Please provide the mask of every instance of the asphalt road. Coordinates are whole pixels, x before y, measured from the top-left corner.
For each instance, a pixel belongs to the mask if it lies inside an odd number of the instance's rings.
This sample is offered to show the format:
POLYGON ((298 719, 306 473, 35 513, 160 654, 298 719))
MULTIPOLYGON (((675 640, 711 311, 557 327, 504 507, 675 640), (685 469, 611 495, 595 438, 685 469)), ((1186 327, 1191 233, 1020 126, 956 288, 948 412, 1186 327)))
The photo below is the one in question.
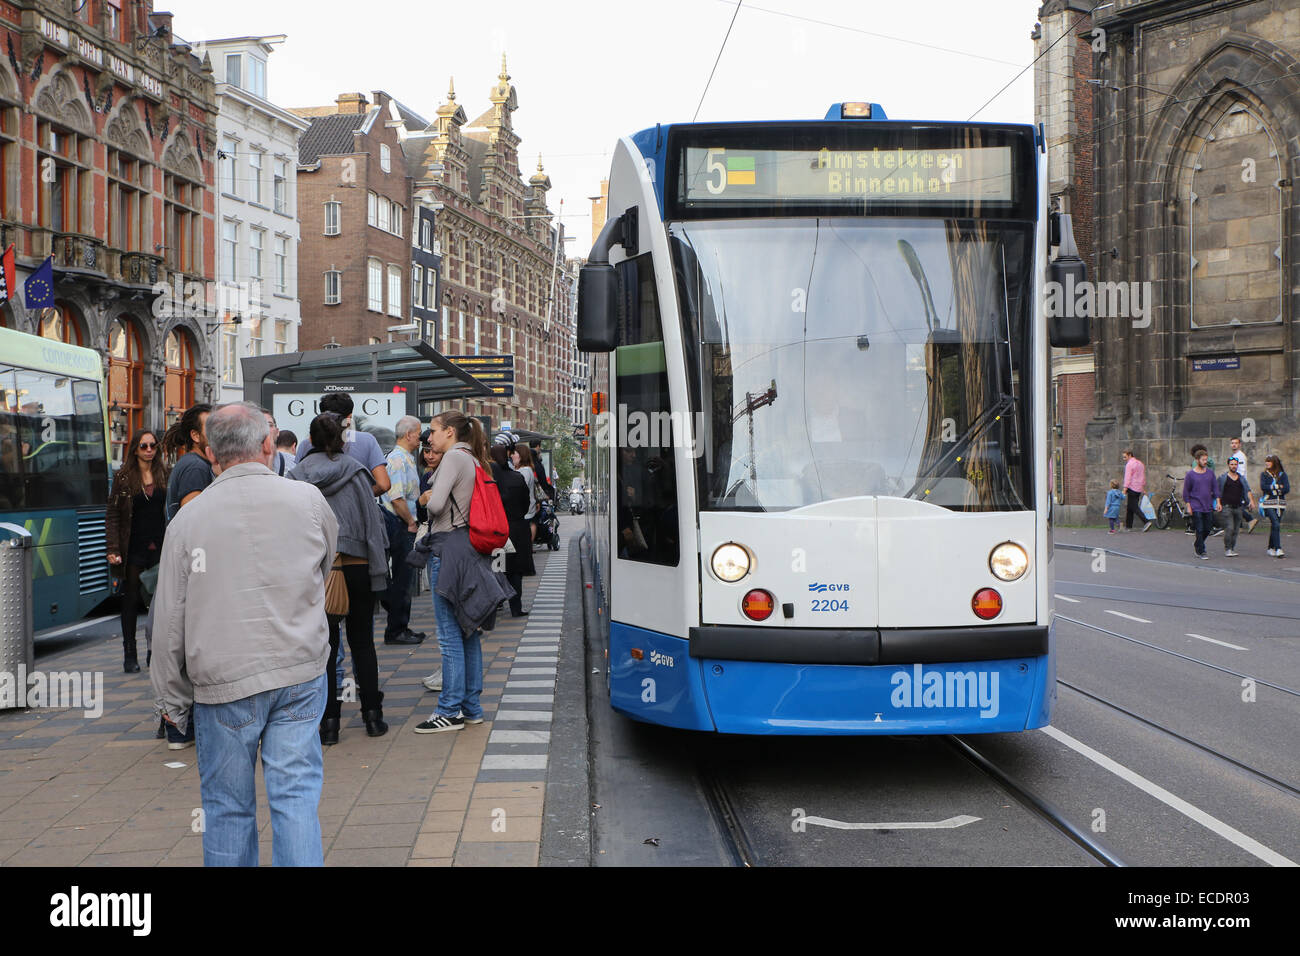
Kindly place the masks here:
MULTIPOLYGON (((588 635, 586 653, 592 862, 597 865, 987 865, 1276 866, 1300 861, 1300 749, 1295 745, 1300 709, 1300 588, 1269 564, 1266 574, 1127 557, 1058 548, 1055 555, 1059 693, 1051 727, 1019 734, 969 736, 963 740, 997 770, 994 777, 976 764, 949 737, 765 738, 694 734, 637 724, 612 712, 605 695, 603 650, 588 635)), ((584 638, 575 622, 568 648, 578 651, 584 638)))

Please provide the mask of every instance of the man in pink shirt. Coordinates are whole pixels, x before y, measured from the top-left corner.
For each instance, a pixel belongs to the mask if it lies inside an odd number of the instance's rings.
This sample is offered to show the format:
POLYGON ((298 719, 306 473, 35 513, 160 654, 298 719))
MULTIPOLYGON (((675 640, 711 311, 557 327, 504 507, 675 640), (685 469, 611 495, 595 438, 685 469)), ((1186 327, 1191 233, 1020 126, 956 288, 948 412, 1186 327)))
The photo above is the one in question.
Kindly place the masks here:
MULTIPOLYGON (((1145 491, 1145 469, 1143 463, 1136 457, 1131 449, 1126 449, 1123 453, 1125 468, 1123 487, 1126 493, 1127 505, 1125 524, 1126 530, 1132 530, 1135 516, 1139 516, 1141 498, 1145 491)), ((1144 523, 1143 532, 1150 529, 1152 522, 1143 518, 1144 523)))

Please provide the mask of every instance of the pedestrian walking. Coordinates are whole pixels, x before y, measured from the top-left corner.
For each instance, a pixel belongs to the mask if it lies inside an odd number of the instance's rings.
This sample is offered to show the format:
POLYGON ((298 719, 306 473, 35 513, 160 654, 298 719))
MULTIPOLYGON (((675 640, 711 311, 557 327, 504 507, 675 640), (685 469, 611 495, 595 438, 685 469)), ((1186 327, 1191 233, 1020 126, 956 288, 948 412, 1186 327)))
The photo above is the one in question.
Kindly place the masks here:
POLYGON ((1277 558, 1286 557, 1281 546, 1281 520, 1285 512, 1285 499, 1290 490, 1289 480, 1279 457, 1275 454, 1270 454, 1265 461, 1265 467, 1260 476, 1260 512, 1270 521, 1270 529, 1267 554, 1277 558))
POLYGON ((415 416, 404 416, 395 424, 396 442, 386 459, 386 467, 391 487, 380 498, 388 539, 388 554, 391 560, 391 581, 388 588, 387 605, 387 621, 383 643, 390 645, 415 645, 425 640, 426 634, 412 632, 409 627, 411 604, 412 570, 406 559, 412 548, 417 527, 416 504, 420 494, 420 479, 414 454, 420 443, 421 423, 415 416))
POLYGON ((221 472, 199 498, 184 508, 168 528, 160 568, 156 622, 160 639, 160 661, 151 674, 155 691, 164 702, 167 719, 180 727, 197 725, 200 789, 204 816, 203 847, 206 866, 257 866, 256 761, 260 749, 272 830, 273 866, 320 866, 324 862, 318 813, 323 779, 322 753, 315 726, 325 705, 328 644, 324 587, 336 551, 338 524, 322 494, 309 484, 279 480, 269 468, 275 448, 264 416, 254 404, 219 406, 206 421, 207 442, 221 472))
POLYGON ((1108 533, 1115 534, 1117 525, 1120 515, 1121 506, 1125 497, 1124 493, 1120 491, 1120 481, 1112 479, 1105 500, 1105 516, 1110 524, 1108 533))
POLYGON ((502 576, 493 572, 490 557, 476 551, 470 543, 468 529, 478 468, 490 474, 486 437, 478 420, 457 411, 445 411, 434 417, 431 426, 430 444, 443 454, 425 503, 430 519, 430 550, 427 562, 442 663, 442 686, 435 712, 414 729, 418 734, 460 730, 466 723, 477 724, 484 720, 480 698, 483 686, 481 629, 493 627, 497 605, 511 594, 502 576))
POLYGON ((1249 484, 1239 473, 1238 459, 1230 457, 1227 462, 1227 470, 1219 479, 1219 496, 1226 525, 1224 538, 1225 556, 1232 557, 1239 556, 1235 548, 1244 513, 1254 500, 1249 484))
MULTIPOLYGON (((1230 440, 1231 450, 1229 460, 1235 459, 1238 463, 1238 473, 1242 480, 1249 482, 1247 470, 1248 463, 1242 447, 1242 438, 1235 437, 1230 440)), ((1242 517, 1246 523, 1247 533, 1251 533, 1258 522, 1258 518, 1251 513, 1254 509, 1253 505, 1243 510, 1242 517)))
MULTIPOLYGON (((426 507, 432 482, 443 455, 441 451, 435 451, 429 441, 432 433, 428 428, 421 435, 421 448, 422 470, 420 485, 421 496, 417 501, 417 523, 422 526, 428 523, 429 518, 426 507)), ((442 687, 442 668, 438 667, 421 681, 428 691, 439 691, 442 687)))
POLYGON ((527 485, 523 477, 509 468, 510 440, 500 441, 499 435, 489 452, 493 462, 492 472, 502 499, 510 530, 510 542, 514 550, 505 556, 505 574, 507 582, 516 592, 509 602, 512 617, 518 618, 527 615, 522 606, 523 577, 536 575, 528 524, 525 518, 529 502, 527 485))
POLYGON ((346 609, 328 608, 328 695, 319 730, 322 744, 331 745, 338 742, 341 708, 338 692, 336 663, 340 638, 340 624, 346 623, 347 642, 352 658, 362 716, 368 737, 380 737, 389 730, 382 713, 383 694, 378 687, 378 667, 373 634, 374 594, 385 589, 387 576, 387 543, 380 510, 373 504, 371 474, 363 464, 344 452, 343 426, 337 414, 326 412, 312 420, 309 435, 312 446, 287 477, 319 488, 337 523, 337 555, 332 557, 332 572, 343 579, 337 594, 346 593, 346 609))
POLYGON ((122 579, 120 619, 123 641, 124 673, 139 673, 136 636, 142 594, 141 573, 158 566, 165 529, 165 506, 168 471, 159 450, 159 441, 154 430, 140 429, 132 436, 121 467, 114 477, 105 518, 107 557, 113 575, 122 579))
POLYGON ((1123 487, 1127 497, 1127 508, 1125 520, 1125 530, 1132 530, 1135 517, 1140 517, 1144 523, 1142 530, 1146 533, 1153 523, 1141 515, 1141 499, 1146 490, 1145 485, 1145 466, 1135 455, 1131 449, 1126 449, 1123 453, 1125 468, 1123 487))
POLYGON ((1221 510, 1218 482, 1212 469, 1207 467, 1208 453, 1205 446, 1197 444, 1190 450, 1195 466, 1187 471, 1184 480, 1182 495, 1192 513, 1193 523, 1196 533, 1194 545, 1195 553, 1203 560, 1208 560, 1205 543, 1211 532, 1214 513, 1221 510))

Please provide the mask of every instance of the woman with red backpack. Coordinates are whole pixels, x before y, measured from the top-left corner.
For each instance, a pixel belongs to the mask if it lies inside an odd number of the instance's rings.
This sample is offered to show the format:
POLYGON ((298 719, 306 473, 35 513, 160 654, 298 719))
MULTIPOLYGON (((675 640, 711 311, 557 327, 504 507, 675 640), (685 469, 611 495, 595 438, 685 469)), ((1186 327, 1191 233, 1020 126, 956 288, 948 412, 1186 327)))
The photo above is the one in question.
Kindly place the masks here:
POLYGON ((426 502, 432 548, 427 561, 442 664, 442 686, 434 713, 414 729, 417 734, 459 730, 467 723, 482 723, 484 718, 480 700, 483 683, 481 631, 494 627, 496 606, 513 593, 499 573, 493 571, 490 551, 503 545, 508 533, 506 517, 492 479, 487 439, 480 422, 457 411, 443 411, 431 421, 429 445, 443 454, 426 502), (473 595, 473 602, 457 600, 462 593, 473 595))

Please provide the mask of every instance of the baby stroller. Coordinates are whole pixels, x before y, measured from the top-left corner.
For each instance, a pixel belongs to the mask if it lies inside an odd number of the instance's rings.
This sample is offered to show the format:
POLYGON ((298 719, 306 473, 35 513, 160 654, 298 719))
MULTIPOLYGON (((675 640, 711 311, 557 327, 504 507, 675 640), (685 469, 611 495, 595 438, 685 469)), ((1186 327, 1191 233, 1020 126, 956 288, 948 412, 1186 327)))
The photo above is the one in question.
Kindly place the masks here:
POLYGON ((559 522, 554 507, 549 500, 539 502, 536 518, 537 524, 536 543, 543 544, 553 551, 559 550, 559 522))

